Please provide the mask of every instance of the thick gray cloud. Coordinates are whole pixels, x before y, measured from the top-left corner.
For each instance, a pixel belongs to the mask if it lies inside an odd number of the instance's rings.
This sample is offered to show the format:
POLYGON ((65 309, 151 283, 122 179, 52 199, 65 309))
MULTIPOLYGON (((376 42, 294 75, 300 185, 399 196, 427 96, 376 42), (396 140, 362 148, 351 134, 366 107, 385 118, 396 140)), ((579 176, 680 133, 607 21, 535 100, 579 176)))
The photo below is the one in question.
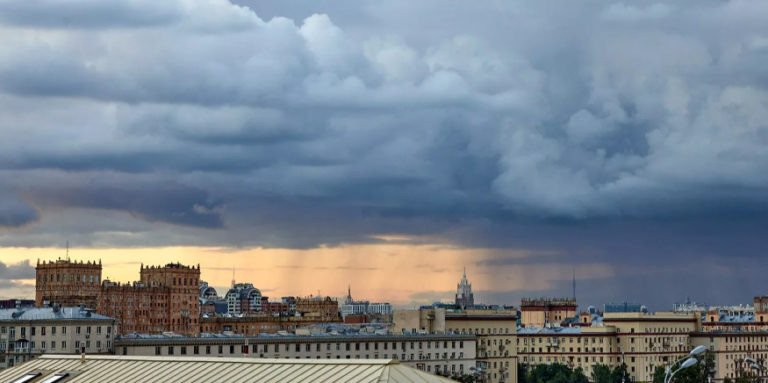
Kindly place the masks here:
POLYGON ((0 262, 0 289, 10 289, 23 287, 25 285, 17 280, 30 279, 35 279, 35 271, 28 261, 24 261, 17 264, 11 264, 9 265, 3 262, 0 262))
POLYGON ((768 68, 767 3, 742 0, 623 3, 593 0, 584 2, 478 2, 447 5, 441 1, 280 2, 171 0, 162 2, 69 0, 54 2, 7 1, 0 4, 0 117, 0 226, 26 226, 17 232, 0 231, 0 244, 28 246, 58 244, 66 236, 94 246, 124 246, 193 244, 300 247, 366 241, 381 233, 428 234, 469 246, 529 247, 573 254, 574 263, 593 258, 607 262, 652 263, 685 249, 683 260, 705 251, 715 257, 755 257, 765 245, 756 239, 768 217, 768 68), (700 241, 700 230, 724 238, 700 241), (73 226, 66 217, 74 215, 85 219, 73 226))
POLYGON ((13 195, 7 193, 0 189, 0 227, 17 227, 32 222, 38 218, 37 212, 33 207, 17 198, 13 195))

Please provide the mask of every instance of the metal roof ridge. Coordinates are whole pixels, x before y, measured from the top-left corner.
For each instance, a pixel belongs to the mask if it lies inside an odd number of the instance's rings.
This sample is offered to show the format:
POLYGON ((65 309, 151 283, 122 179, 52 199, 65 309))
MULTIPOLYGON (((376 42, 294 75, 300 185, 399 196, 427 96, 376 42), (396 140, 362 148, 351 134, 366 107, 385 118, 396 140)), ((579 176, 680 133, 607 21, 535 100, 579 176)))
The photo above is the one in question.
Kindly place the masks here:
MULTIPOLYGON (((227 363, 271 364, 342 365, 400 365, 399 361, 392 359, 284 359, 241 357, 201 357, 179 356, 134 356, 112 355, 86 355, 86 361, 101 361, 120 360, 135 361, 158 362, 194 362, 227 363)), ((43 354, 36 359, 70 360, 80 360, 82 355, 56 354, 43 354)))

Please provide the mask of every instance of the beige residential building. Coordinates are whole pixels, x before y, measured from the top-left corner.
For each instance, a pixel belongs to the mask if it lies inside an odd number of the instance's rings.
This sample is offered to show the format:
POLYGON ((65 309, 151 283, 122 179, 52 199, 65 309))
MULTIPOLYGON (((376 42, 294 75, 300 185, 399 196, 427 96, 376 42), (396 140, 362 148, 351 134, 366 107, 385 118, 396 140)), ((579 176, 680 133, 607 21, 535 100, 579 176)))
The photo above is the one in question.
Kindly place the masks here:
POLYGON ((547 324, 559 324, 567 319, 575 317, 577 313, 577 304, 575 299, 563 298, 524 298, 521 302, 520 311, 522 327, 543 327, 547 324))
POLYGON ((231 337, 221 336, 199 337, 189 337, 154 335, 122 337, 116 341, 115 347, 117 355, 138 356, 205 356, 286 359, 392 359, 411 367, 434 374, 446 376, 471 374, 476 362, 477 336, 456 334, 434 335, 419 334, 407 335, 384 335, 368 334, 340 335, 322 334, 320 335, 264 335, 256 337, 231 337))
POLYGON ((502 310, 481 310, 477 309, 457 310, 442 308, 424 308, 417 310, 395 310, 393 317, 393 333, 457 334, 474 334, 477 338, 477 364, 481 369, 487 382, 516 382, 517 376, 517 351, 515 346, 516 342, 517 318, 516 311, 502 310))
POLYGON ((634 313, 606 313, 603 317, 595 316, 588 326, 582 326, 566 327, 553 326, 520 328, 517 335, 517 350, 522 363, 529 365, 559 363, 582 368, 589 377, 595 364, 603 364, 613 367, 624 363, 633 381, 651 381, 655 366, 663 366, 686 355, 695 345, 691 335, 701 330, 700 315, 693 313, 684 313, 660 312, 651 314, 634 313))
POLYGON ((10 367, 38 357, 44 354, 79 354, 83 351, 88 354, 107 354, 113 352, 113 340, 115 329, 115 319, 92 313, 90 309, 82 307, 61 307, 56 306, 52 307, 8 309, 0 310, 0 368, 10 367))

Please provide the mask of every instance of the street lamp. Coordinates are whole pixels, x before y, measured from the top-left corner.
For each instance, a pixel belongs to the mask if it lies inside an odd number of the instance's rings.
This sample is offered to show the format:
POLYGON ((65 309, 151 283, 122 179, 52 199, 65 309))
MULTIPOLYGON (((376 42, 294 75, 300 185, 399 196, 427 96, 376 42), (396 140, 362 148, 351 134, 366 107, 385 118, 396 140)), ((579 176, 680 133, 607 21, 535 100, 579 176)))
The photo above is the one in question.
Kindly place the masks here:
POLYGON ((667 367, 665 376, 664 383, 670 383, 674 375, 678 372, 684 369, 695 365, 698 361, 695 356, 706 352, 707 348, 703 345, 699 345, 692 350, 684 357, 679 359, 667 367), (673 370, 674 366, 682 361, 682 363, 677 369, 673 370))

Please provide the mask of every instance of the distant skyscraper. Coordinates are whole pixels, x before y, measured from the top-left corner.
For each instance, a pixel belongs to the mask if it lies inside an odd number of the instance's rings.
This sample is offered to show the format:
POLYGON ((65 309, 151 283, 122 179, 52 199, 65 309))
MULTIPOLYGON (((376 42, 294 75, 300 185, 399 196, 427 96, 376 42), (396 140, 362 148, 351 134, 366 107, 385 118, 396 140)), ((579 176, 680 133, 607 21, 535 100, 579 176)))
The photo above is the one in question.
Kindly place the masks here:
POLYGON ((467 279, 466 273, 466 269, 464 269, 464 273, 460 282, 457 286, 457 292, 455 298, 455 303, 457 307, 462 309, 471 308, 474 304, 474 298, 471 285, 467 279))

